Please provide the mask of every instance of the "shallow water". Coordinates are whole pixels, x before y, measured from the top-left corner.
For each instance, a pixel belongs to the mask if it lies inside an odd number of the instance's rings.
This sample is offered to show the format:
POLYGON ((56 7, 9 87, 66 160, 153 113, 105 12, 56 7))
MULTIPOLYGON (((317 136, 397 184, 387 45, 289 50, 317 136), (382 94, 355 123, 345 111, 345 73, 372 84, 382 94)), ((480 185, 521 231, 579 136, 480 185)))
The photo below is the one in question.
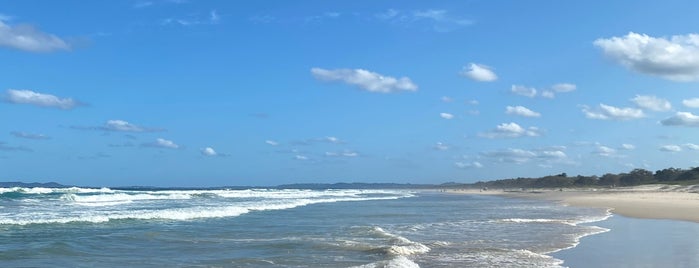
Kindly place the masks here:
POLYGON ((34 266, 56 266, 79 267, 112 266, 148 267, 157 266, 234 267, 559 267, 563 260, 552 257, 552 253, 576 246, 580 237, 604 232, 609 229, 593 226, 610 215, 605 210, 567 207, 543 201, 510 199, 497 197, 387 190, 229 190, 123 191, 108 189, 38 189, 0 188, 0 261, 3 267, 34 266))

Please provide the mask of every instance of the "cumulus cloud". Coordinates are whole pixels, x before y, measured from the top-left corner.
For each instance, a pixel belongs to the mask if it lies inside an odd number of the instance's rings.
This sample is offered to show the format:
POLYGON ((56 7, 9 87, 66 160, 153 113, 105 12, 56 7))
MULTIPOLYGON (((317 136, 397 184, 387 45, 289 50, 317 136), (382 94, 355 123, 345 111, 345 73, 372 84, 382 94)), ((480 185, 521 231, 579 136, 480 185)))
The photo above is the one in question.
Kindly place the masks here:
POLYGON ((266 140, 265 143, 272 146, 276 146, 280 144, 279 143, 275 141, 271 140, 266 140))
POLYGON ((454 166, 461 169, 476 168, 482 168, 483 166, 480 162, 476 161, 472 162, 456 162, 455 161, 454 166))
POLYGON ((341 81, 348 84, 353 85, 370 92, 383 93, 389 93, 403 91, 418 91, 418 86, 412 82, 410 78, 406 77, 396 78, 382 75, 377 73, 362 69, 340 69, 330 70, 319 68, 312 68, 311 73, 316 79, 324 81, 341 81))
POLYGON ((541 96, 545 98, 551 99, 555 98, 555 93, 552 91, 550 91, 546 90, 541 93, 541 96))
POLYGON ((525 107, 521 106, 507 106, 506 109, 506 114, 522 116, 527 117, 540 117, 541 115, 540 113, 536 112, 533 111, 525 107))
POLYGON ((638 95, 630 100, 635 103, 638 107, 643 109, 655 111, 668 111, 672 109, 672 105, 668 100, 660 98, 653 96, 638 95))
POLYGON ((469 78, 476 81, 485 82, 491 82, 497 80, 497 75, 493 72, 492 68, 488 67, 489 66, 474 63, 470 63, 469 67, 463 67, 463 68, 460 74, 465 77, 469 78))
POLYGON ((8 89, 5 97, 8 102, 18 104, 28 104, 42 107, 59 108, 57 109, 69 110, 79 105, 79 102, 71 98, 64 98, 58 97, 54 95, 35 92, 30 90, 26 90, 8 89))
POLYGON ((599 144, 594 152, 594 154, 607 157, 613 156, 616 154, 616 150, 612 148, 606 146, 600 145, 599 144))
POLYGON ((30 25, 23 24, 15 25, 10 25, 6 24, 8 17, 4 16, 0 16, 0 46, 31 52, 49 52, 63 50, 70 50, 70 45, 62 39, 52 34, 45 33, 37 29, 30 25))
POLYGON ((538 128, 534 127, 530 127, 526 129, 517 124, 513 122, 508 123, 503 123, 499 125, 494 129, 488 132, 480 133, 479 136, 486 138, 515 138, 528 136, 531 137, 540 136, 540 132, 538 128))
POLYGON ((449 113, 440 113, 440 117, 444 119, 453 119, 454 117, 454 115, 449 113))
POLYGON ((173 149, 177 149, 181 147, 172 141, 161 138, 157 138, 155 142, 146 143, 142 144, 143 147, 162 148, 173 149))
POLYGON ((206 147, 201 149, 201 154, 207 156, 216 156, 219 154, 211 147, 206 147))
POLYGON ((306 156, 302 155, 296 155, 295 154, 294 159, 304 161, 310 159, 306 156))
POLYGON ((594 41, 594 45, 602 49, 605 55, 628 68, 641 73, 658 76, 667 79, 677 81, 690 81, 699 79, 699 35, 695 34, 680 35, 676 35, 669 38, 661 37, 652 37, 645 34, 638 34, 630 31, 626 36, 607 38, 601 38, 594 41))
POLYGON ((693 114, 689 112, 678 112, 673 116, 668 118, 661 121, 661 124, 667 126, 682 126, 695 127, 699 127, 699 116, 693 114))
POLYGON ((676 145, 664 145, 659 148, 660 151, 669 152, 679 152, 682 150, 680 146, 676 145))
POLYGON ((699 145, 691 143, 686 143, 688 144, 684 144, 684 147, 690 150, 699 150, 699 145))
POLYGON ((511 92, 515 94, 532 98, 536 96, 538 91, 534 88, 518 85, 512 85, 511 88, 511 92))
POLYGON ((565 83, 560 83, 552 86, 552 90, 559 93, 565 93, 574 91, 578 88, 577 87, 575 84, 565 83))
POLYGON ((699 98, 692 98, 690 99, 686 99, 682 101, 683 105, 690 108, 699 108, 699 98))
POLYGON ((600 104, 598 109, 593 109, 587 106, 583 106, 582 111, 588 119, 609 120, 624 120, 637 119, 645 117, 645 115, 642 110, 633 108, 620 108, 604 104, 600 104))
POLYGON ((105 130, 113 131, 134 132, 141 132, 145 131, 145 129, 141 127, 137 126, 126 121, 120 120, 108 120, 105 124, 103 128, 105 130))
POLYGON ((37 140, 43 140, 50 139, 50 137, 42 134, 27 133, 25 132, 14 131, 10 132, 10 134, 18 138, 28 139, 37 140))
POLYGON ((625 144, 627 143, 621 145, 621 149, 628 150, 632 150, 636 148, 635 146, 631 144, 625 144))

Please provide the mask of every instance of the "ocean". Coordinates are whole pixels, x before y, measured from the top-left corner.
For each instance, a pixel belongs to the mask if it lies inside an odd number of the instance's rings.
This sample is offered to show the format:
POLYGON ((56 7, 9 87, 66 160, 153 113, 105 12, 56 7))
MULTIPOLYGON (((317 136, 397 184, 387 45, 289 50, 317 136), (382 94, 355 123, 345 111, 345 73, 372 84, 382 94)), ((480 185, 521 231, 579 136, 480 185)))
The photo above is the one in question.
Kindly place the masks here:
POLYGON ((441 193, 433 191, 387 190, 280 190, 276 189, 164 190, 122 190, 73 187, 69 188, 0 188, 0 266, 5 267, 362 267, 563 267, 564 260, 553 257, 556 252, 575 247, 582 237, 607 232, 607 228, 599 227, 595 224, 610 217, 610 213, 603 209, 568 207, 550 202, 475 195, 441 193))

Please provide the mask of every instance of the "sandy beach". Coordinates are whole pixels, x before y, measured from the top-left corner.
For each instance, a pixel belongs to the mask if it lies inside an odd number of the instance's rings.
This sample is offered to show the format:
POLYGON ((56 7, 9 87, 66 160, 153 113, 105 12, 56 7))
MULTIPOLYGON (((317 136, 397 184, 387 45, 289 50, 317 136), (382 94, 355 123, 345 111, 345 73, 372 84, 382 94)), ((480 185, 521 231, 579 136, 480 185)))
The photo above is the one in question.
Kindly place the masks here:
POLYGON ((517 190, 491 190, 485 191, 475 190, 453 191, 463 193, 496 195, 508 197, 529 198, 557 201, 574 206, 609 208, 616 214, 638 218, 661 219, 668 219, 690 221, 699 223, 699 185, 685 186, 663 185, 644 185, 633 187, 621 187, 609 189, 592 188, 588 189, 553 189, 517 190))

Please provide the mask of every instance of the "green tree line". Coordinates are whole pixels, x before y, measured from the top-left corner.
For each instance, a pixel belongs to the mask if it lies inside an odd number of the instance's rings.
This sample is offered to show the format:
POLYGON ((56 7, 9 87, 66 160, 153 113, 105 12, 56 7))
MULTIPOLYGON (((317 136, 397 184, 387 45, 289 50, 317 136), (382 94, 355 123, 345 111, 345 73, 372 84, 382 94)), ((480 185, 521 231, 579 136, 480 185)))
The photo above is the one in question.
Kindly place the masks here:
POLYGON ((687 169, 673 168, 667 168, 653 172, 645 169, 634 169, 627 173, 622 173, 616 174, 608 173, 601 176, 569 176, 565 173, 535 178, 520 178, 503 179, 491 181, 481 181, 471 184, 466 184, 465 186, 477 188, 554 188, 577 187, 591 187, 600 186, 604 187, 625 186, 633 186, 645 184, 660 183, 684 183, 692 181, 699 181, 699 167, 687 169))

